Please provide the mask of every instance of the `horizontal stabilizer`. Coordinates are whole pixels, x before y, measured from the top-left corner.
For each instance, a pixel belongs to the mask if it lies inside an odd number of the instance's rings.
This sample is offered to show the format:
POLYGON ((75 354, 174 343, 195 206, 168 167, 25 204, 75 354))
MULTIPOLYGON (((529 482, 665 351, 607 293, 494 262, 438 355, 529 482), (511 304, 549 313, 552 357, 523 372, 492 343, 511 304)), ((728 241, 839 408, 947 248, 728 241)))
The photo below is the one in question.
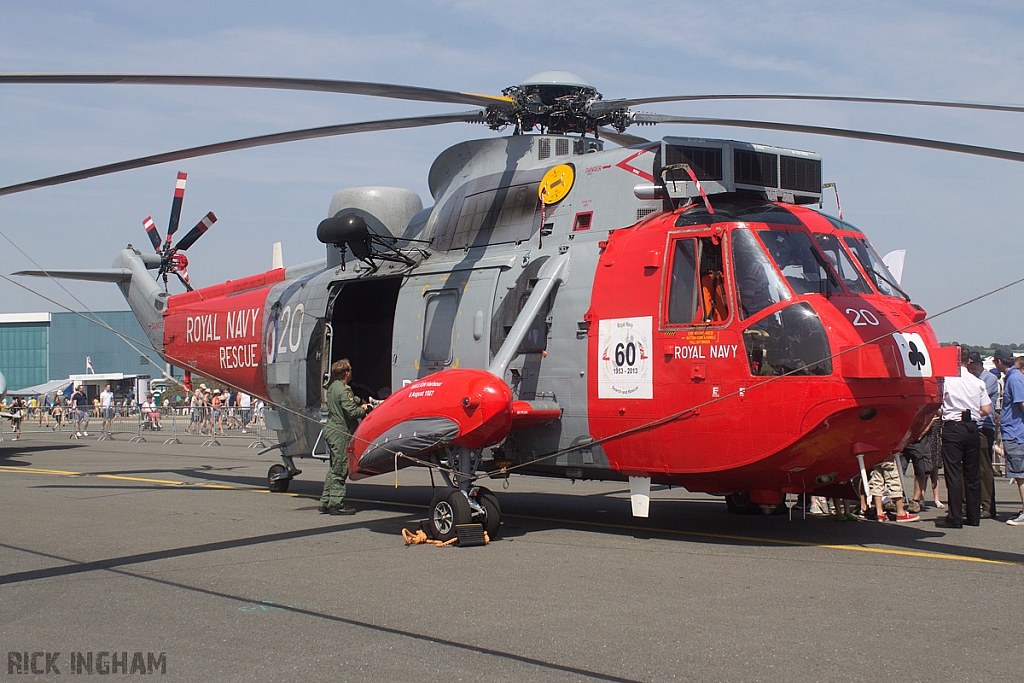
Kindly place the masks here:
POLYGON ((131 277, 131 270, 126 268, 104 268, 100 269, 45 270, 29 270, 19 271, 13 274, 38 277, 50 277, 64 279, 118 283, 130 281, 131 277))

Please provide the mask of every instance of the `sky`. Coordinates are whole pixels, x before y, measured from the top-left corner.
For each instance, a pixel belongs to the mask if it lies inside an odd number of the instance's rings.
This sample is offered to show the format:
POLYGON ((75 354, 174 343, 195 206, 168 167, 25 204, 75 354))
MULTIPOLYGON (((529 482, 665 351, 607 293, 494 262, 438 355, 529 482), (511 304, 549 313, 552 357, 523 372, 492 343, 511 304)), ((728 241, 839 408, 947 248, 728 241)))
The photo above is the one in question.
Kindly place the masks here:
MULTIPOLYGON (((144 0, 69 2, 0 0, 0 71, 260 75, 384 82, 494 95, 540 71, 563 70, 579 74, 608 98, 688 94, 797 93, 1024 104, 1024 6, 1017 2, 777 1, 751 2, 515 2, 417 0, 390 2, 151 2, 144 0)), ((315 231, 337 189, 378 184, 411 188, 430 206, 426 172, 439 152, 463 140, 501 135, 478 125, 451 124, 424 129, 370 133, 286 144, 179 162, 0 197, 0 270, 107 267, 126 243, 148 248, 141 222, 151 214, 164 234, 177 170, 189 173, 181 224, 185 231, 212 209, 220 220, 188 253, 193 284, 203 286, 269 269, 273 242, 282 242, 285 266, 323 257, 315 231)), ((629 130, 652 140, 669 135, 729 138, 815 151, 823 155, 823 180, 837 184, 845 219, 864 230, 880 252, 908 249, 903 288, 932 315, 1024 278, 1024 250, 1016 201, 1024 191, 1024 164, 937 151, 772 131, 663 125, 629 130)), ((256 135, 331 124, 460 111, 468 107, 337 94, 162 86, 0 85, 0 186, 163 151, 256 135)), ((1024 150, 1024 115, 861 104, 735 101, 646 105, 637 109, 667 114, 755 119, 840 127, 1024 150)), ((976 344, 1024 342, 1023 283, 933 319, 940 340, 976 344)), ((0 280, 0 312, 126 309, 117 287, 100 283, 66 283, 69 293, 51 282, 26 278, 22 281, 57 304, 0 280)), ((835 196, 826 195, 824 211, 836 214, 835 196)))

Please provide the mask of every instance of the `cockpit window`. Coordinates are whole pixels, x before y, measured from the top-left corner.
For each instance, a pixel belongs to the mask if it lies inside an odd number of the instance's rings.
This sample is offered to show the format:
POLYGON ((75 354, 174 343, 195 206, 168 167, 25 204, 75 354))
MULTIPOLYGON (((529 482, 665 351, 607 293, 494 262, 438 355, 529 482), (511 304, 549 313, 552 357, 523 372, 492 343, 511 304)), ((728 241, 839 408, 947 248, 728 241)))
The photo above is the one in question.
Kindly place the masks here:
POLYGON ((843 239, 881 294, 909 300, 909 296, 901 289, 881 258, 866 239, 848 236, 843 239))
POLYGON ((714 213, 710 215, 702 205, 696 205, 689 209, 683 211, 676 220, 675 227, 685 227, 730 222, 761 223, 791 225, 801 225, 801 221, 794 214, 782 207, 771 203, 742 203, 732 204, 725 202, 716 202, 713 207, 714 213))
POLYGON ((668 324, 712 324, 724 321, 728 318, 728 308, 722 262, 722 251, 720 241, 707 237, 678 239, 675 243, 669 289, 668 324))
POLYGON ((751 231, 742 228, 731 231, 732 259, 741 318, 747 318, 781 301, 788 300, 791 296, 751 231))
POLYGON ((820 214, 831 223, 833 227, 839 230, 854 232, 859 233, 863 233, 863 231, 851 224, 843 220, 834 217, 827 214, 822 213, 820 214))
POLYGON ((814 246, 812 240, 805 232, 797 230, 771 229, 757 232, 760 238, 790 285, 797 294, 817 293, 827 295, 840 289, 838 282, 814 246))
POLYGON ((743 334, 744 343, 748 356, 751 374, 758 376, 801 375, 813 375, 822 376, 832 374, 833 369, 828 338, 821 320, 810 305, 806 302, 797 302, 768 315, 751 325, 743 334))
POLYGON ((872 290, 869 284, 865 281, 846 250, 838 238, 833 235, 821 234, 816 234, 815 239, 843 283, 850 292, 861 294, 871 294, 872 290))
POLYGON ((680 239, 675 242, 672 267, 669 297, 668 320, 669 324, 682 324, 692 322, 696 308, 697 298, 696 275, 696 239, 680 239))

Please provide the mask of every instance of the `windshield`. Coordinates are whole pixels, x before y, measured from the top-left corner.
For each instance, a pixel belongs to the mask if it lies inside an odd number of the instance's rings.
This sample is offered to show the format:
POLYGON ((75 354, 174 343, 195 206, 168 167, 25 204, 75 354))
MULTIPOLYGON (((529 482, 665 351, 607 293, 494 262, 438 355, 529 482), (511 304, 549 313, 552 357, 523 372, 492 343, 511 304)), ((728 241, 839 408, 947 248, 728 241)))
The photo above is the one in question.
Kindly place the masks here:
POLYGON ((847 236, 844 240, 881 294, 909 300, 909 296, 900 288, 895 279, 884 264, 881 258, 866 239, 847 236))
POLYGON ((731 234, 733 264, 741 317, 746 318, 776 303, 791 298, 777 273, 750 230, 736 229, 731 234))
POLYGON ((870 286, 864 279, 839 240, 834 235, 816 234, 815 239, 843 283, 851 292, 861 294, 871 294, 872 290, 870 286))
POLYGON ((807 302, 797 302, 759 320, 744 331, 743 336, 752 374, 758 376, 803 375, 830 375, 833 371, 828 335, 819 317, 807 302))
POLYGON ((797 294, 805 294, 814 293, 826 295, 839 289, 839 284, 824 262, 824 260, 814 247, 811 239, 804 231, 776 228, 758 231, 759 236, 785 278, 797 294))

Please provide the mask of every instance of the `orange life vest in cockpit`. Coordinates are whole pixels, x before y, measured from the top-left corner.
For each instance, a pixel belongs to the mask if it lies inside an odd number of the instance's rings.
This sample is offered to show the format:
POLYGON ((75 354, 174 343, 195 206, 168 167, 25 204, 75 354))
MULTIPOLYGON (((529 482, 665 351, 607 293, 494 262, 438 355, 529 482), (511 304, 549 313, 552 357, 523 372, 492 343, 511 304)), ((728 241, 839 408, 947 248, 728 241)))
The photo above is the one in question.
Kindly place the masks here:
POLYGON ((697 322, 722 322, 728 318, 728 309, 724 285, 724 278, 721 271, 707 271, 701 277, 702 307, 703 318, 699 312, 697 322))

